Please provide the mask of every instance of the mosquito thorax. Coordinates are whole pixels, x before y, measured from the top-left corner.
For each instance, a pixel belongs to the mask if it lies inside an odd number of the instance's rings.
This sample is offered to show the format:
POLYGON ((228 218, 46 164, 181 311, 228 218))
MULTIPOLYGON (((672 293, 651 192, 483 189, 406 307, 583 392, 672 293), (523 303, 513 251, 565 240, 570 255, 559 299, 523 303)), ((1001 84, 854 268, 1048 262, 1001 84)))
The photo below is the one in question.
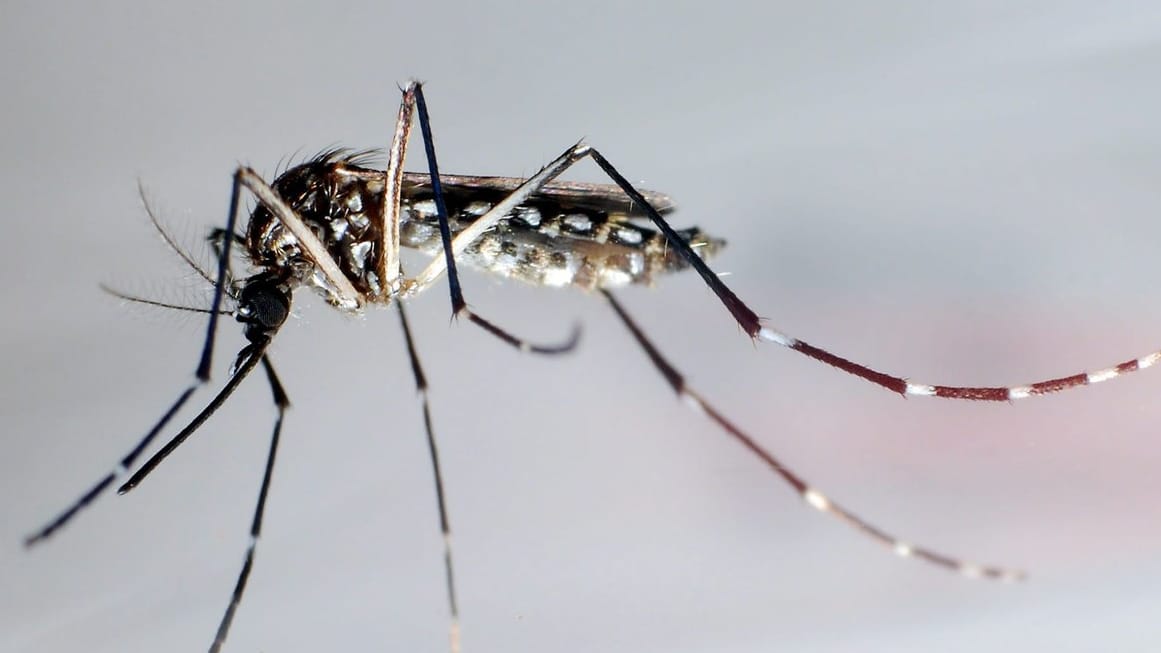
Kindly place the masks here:
MULTIPOLYGON (((315 289, 335 308, 355 314, 366 304, 408 298, 446 274, 454 313, 523 353, 560 354, 575 350, 578 331, 566 342, 544 346, 530 343, 469 309, 456 276, 459 263, 542 287, 576 287, 599 292, 662 378, 683 402, 756 457, 806 505, 846 525, 900 557, 918 560, 969 577, 1015 582, 1023 572, 965 561, 896 537, 848 509, 808 483, 693 388, 616 299, 611 289, 630 284, 650 285, 658 276, 693 267, 747 335, 791 350, 900 395, 980 401, 1007 402, 1098 383, 1161 364, 1161 350, 1098 370, 1013 386, 929 385, 877 370, 767 326, 704 262, 725 243, 694 228, 674 229, 663 216, 675 208, 668 196, 635 188, 595 149, 580 142, 529 178, 440 175, 432 154, 427 174, 402 171, 412 114, 417 114, 426 151, 435 153, 429 120, 418 81, 405 87, 387 171, 364 167, 369 154, 332 149, 284 172, 271 185, 246 166, 235 171, 230 215, 225 227, 210 232, 219 272, 213 276, 174 243, 150 211, 150 217, 167 244, 204 279, 214 285, 214 300, 209 310, 170 304, 109 292, 128 301, 208 314, 209 324, 194 377, 135 446, 114 463, 107 473, 48 523, 25 539, 26 547, 44 541, 124 476, 118 494, 135 488, 216 412, 255 368, 263 367, 277 411, 243 565, 208 651, 218 653, 225 642, 249 578, 259 537, 288 398, 270 359, 269 347, 290 313, 291 295, 300 285, 315 289), (184 427, 142 464, 137 461, 198 388, 210 382, 216 331, 228 297, 250 343, 239 349, 222 389, 184 427), (553 181, 570 166, 588 156, 614 181, 613 185, 553 181), (412 278, 403 277, 397 260, 400 246, 432 255, 429 269, 412 278), (244 246, 255 271, 243 279, 231 274, 229 255, 235 241, 244 246), (260 201, 243 228, 239 199, 247 189, 260 201)), ((425 377, 402 301, 395 302, 423 416, 441 530, 451 652, 459 652, 460 630, 452 563, 451 532, 425 377)))
MULTIPOLYGON (((381 246, 382 232, 376 218, 379 213, 383 187, 380 175, 365 176, 351 173, 369 154, 336 150, 320 154, 305 163, 292 167, 279 175, 271 186, 304 223, 319 239, 342 273, 362 298, 377 297, 381 290, 376 272, 381 246)), ((351 301, 322 274, 298 241, 268 209, 260 205, 252 213, 246 229, 246 249, 252 263, 258 268, 282 274, 291 286, 307 286, 319 293, 333 306, 346 310, 357 310, 358 306, 347 306, 351 301)))

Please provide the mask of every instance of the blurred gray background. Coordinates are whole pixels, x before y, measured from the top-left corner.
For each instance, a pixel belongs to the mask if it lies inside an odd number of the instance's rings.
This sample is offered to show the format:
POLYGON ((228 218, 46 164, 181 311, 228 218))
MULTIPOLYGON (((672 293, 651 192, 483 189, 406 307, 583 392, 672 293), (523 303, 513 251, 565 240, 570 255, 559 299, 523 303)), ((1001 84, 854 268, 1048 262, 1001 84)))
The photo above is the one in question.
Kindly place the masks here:
MULTIPOLYGON (((731 241, 714 267, 776 327, 889 371, 934 383, 1015 384, 1109 365, 1161 346, 1161 309, 1154 303, 1161 236, 1161 7, 1155 2, 894 2, 872 3, 346 3, 308 10, 271 3, 172 5, 4 2, 0 9, 4 224, 0 484, 0 651, 198 651, 208 646, 241 561, 274 410, 258 377, 131 496, 107 496, 44 547, 26 553, 19 541, 107 471, 190 379, 202 338, 203 319, 124 306, 97 290, 99 281, 150 296, 198 302, 203 292, 151 231, 136 193, 137 178, 186 244, 224 222, 230 172, 242 161, 266 173, 330 145, 386 146, 402 81, 424 79, 444 171, 526 176, 582 136, 599 147, 632 180, 675 196, 677 226, 698 225, 731 241)), ((467 273, 464 286, 475 309, 530 337, 553 340, 579 318, 586 326, 580 352, 557 360, 522 356, 467 324, 451 324, 444 284, 410 303, 441 440, 456 544, 465 651, 1155 651, 1161 630, 1161 413, 1158 372, 1016 405, 972 405, 898 397, 782 349, 749 343, 693 274, 620 296, 697 388, 807 478, 885 528, 958 556, 1028 568, 1031 580, 1015 587, 970 581, 893 556, 804 506, 759 463, 675 399, 601 301, 578 293, 526 288, 467 273)), ((395 315, 385 310, 348 320, 304 293, 272 352, 292 399, 257 564, 227 651, 444 651, 446 622, 437 520, 417 404, 395 315)), ((215 382, 242 341, 236 324, 224 324, 215 382)), ((584 163, 569 178, 601 182, 597 168, 584 163)))

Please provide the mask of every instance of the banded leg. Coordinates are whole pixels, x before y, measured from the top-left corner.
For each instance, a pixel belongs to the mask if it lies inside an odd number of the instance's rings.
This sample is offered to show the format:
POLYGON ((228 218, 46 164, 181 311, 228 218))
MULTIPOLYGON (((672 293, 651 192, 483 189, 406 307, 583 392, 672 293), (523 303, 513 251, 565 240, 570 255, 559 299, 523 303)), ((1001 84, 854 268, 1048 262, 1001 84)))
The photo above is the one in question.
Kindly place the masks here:
POLYGON ((187 387, 146 434, 118 463, 87 491, 44 526, 24 539, 24 547, 31 547, 47 539, 64 526, 83 509, 87 507, 111 485, 128 474, 137 459, 186 402, 198 387, 205 381, 198 380, 187 387))
POLYGON ((417 391, 422 404, 424 426, 435 487, 441 533, 443 540, 446 590, 449 606, 449 644, 451 653, 460 653, 460 629, 457 598, 454 578, 450 523, 441 468, 432 420, 428 395, 428 384, 415 347, 411 329, 401 302, 396 302, 417 391))
POLYGON ((1161 350, 1094 372, 1083 372, 1062 377, 1016 386, 997 386, 993 387, 936 385, 912 382, 905 378, 884 373, 812 345, 806 342, 762 325, 762 320, 715 275, 700 257, 695 254, 688 244, 682 241, 662 217, 628 181, 597 150, 590 150, 593 159, 626 194, 645 209, 650 219, 666 236, 669 243, 699 274, 750 337, 781 345, 904 396, 923 396, 984 401, 1007 401, 1052 393, 1071 388, 1102 382, 1130 372, 1149 367, 1161 360, 1161 350))
MULTIPOLYGON (((534 345, 514 335, 509 331, 475 313, 468 306, 462 292, 455 261, 455 257, 482 233, 485 229, 473 229, 475 223, 452 240, 447 208, 440 178, 428 112, 421 84, 412 81, 404 91, 404 106, 413 105, 418 115, 437 211, 439 226, 444 254, 441 271, 447 270, 453 313, 453 317, 465 317, 497 338, 522 351, 540 354, 560 354, 572 351, 578 343, 580 334, 579 326, 575 326, 567 341, 552 345, 534 345)), ((407 294, 412 295, 427 286, 430 282, 409 288, 407 294)), ((393 179, 397 172, 388 168, 387 179, 393 179)), ((487 214, 495 213, 505 202, 501 202, 487 214)), ((506 217, 510 210, 499 213, 499 217, 506 217)), ((498 218, 492 221, 488 226, 494 225, 498 218)), ((395 145, 393 140, 392 151, 393 158, 395 145)), ((513 209, 519 202, 510 205, 513 209)), ((401 163, 403 154, 398 156, 401 163)), ((401 115, 405 112, 401 107, 401 115)))
MULTIPOLYGON (((459 254, 479 235, 509 215, 512 210, 577 161, 588 156, 619 186, 634 203, 645 211, 651 221, 665 236, 669 244, 699 275, 743 330, 753 338, 780 345, 904 396, 925 396, 983 401, 1008 401, 1047 394, 1106 381, 1131 372, 1151 367, 1161 361, 1161 349, 1095 372, 1085 372, 1016 386, 960 386, 919 383, 866 366, 764 325, 763 320, 720 279, 634 186, 597 150, 583 143, 578 143, 537 173, 457 236, 452 246, 452 253, 459 254)), ((429 285, 447 269, 446 262, 436 259, 415 279, 412 294, 429 285)))
MULTIPOLYGON (((221 309, 230 275, 229 264, 229 251, 232 239, 225 239, 221 247, 215 278, 210 278, 176 242, 160 223, 145 197, 144 189, 139 185, 139 189, 148 217, 167 245, 198 273, 214 283, 214 293, 211 308, 205 312, 209 314, 206 336, 195 373, 195 378, 178 396, 138 443, 107 473, 69 506, 39 530, 27 536, 24 541, 26 547, 34 546, 51 536, 91 503, 116 481, 128 474, 144 451, 197 390, 209 381, 217 323, 221 314, 231 314, 221 309)), ((228 221, 226 231, 232 233, 236 225, 241 189, 239 181, 235 178, 230 199, 228 221)), ((157 305, 163 303, 143 300, 106 289, 106 291, 124 299, 157 305)))
POLYGON ((902 557, 913 557, 972 578, 986 578, 1004 581, 1016 581, 1024 578, 1024 572, 966 562, 921 546, 913 545, 876 526, 832 500, 809 484, 742 430, 730 421, 689 386, 680 372, 669 363, 609 291, 601 290, 604 296, 659 372, 682 401, 695 410, 707 416, 727 433, 764 462, 810 506, 841 521, 902 557))
MULTIPOLYGON (((247 280, 236 298, 238 306, 234 316, 245 325, 245 336, 250 342, 236 357, 230 377, 215 397, 176 435, 151 457, 126 481, 118 489, 118 493, 123 494, 135 488, 166 458, 203 424, 231 395, 264 356, 266 349, 288 316, 290 307, 290 292, 280 279, 262 274, 247 280)), ((235 237, 241 191, 244 186, 293 233, 302 247, 328 278, 338 294, 335 300, 340 306, 358 306, 357 293, 326 251, 324 246, 302 221, 265 181, 249 168, 242 167, 235 172, 231 195, 230 210, 225 228, 216 234, 226 234, 215 240, 219 261, 207 337, 198 371, 199 385, 208 381, 216 326, 229 277, 229 256, 235 237)))
POLYGON ((273 400, 277 409, 277 416, 272 434, 263 477, 251 524, 250 539, 242 568, 236 581, 230 601, 220 622, 214 639, 209 649, 210 653, 218 653, 226 639, 235 614, 244 593, 253 564, 256 547, 260 536, 266 502, 271 481, 284 415, 289 403, 289 399, 268 358, 264 354, 261 358, 273 396, 273 400))

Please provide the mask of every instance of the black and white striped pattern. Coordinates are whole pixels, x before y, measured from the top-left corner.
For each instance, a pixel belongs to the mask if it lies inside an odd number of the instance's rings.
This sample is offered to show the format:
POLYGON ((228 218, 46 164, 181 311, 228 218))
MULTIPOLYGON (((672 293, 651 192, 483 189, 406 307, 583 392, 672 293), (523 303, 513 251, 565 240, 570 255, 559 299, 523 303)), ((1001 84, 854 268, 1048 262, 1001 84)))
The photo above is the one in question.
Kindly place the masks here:
MULTIPOLYGON (((292 292, 298 287, 314 287, 338 310, 357 314, 368 304, 397 303, 420 400, 435 484, 443 540, 451 652, 459 653, 459 618, 452 561, 451 533, 425 379, 401 304, 447 275, 452 311, 523 352, 561 354, 576 347, 579 330, 562 344, 535 346, 469 310, 460 287, 456 265, 483 256, 485 247, 508 227, 508 237, 496 240, 493 258, 476 260, 481 269, 545 286, 572 285, 600 291, 658 371, 686 405, 703 414, 763 462, 809 506, 842 522, 901 557, 917 559, 971 578, 1016 581, 1025 577, 1022 571, 968 562, 912 543, 883 530, 832 499, 798 475, 697 393, 649 340, 608 289, 626 283, 647 283, 660 274, 692 267, 751 338, 780 345, 904 396, 929 396, 980 401, 1010 401, 1102 382, 1159 363, 1161 350, 1100 370, 1021 385, 988 387, 925 384, 875 370, 764 325, 762 320, 708 267, 705 259, 725 243, 694 230, 676 230, 661 216, 674 208, 666 196, 635 189, 598 150, 579 142, 528 179, 448 176, 450 194, 460 193, 463 217, 452 230, 421 86, 413 81, 404 90, 386 172, 358 168, 358 155, 347 155, 342 172, 365 177, 354 195, 344 182, 321 194, 313 186, 293 197, 285 197, 286 175, 302 174, 307 168, 289 170, 273 187, 247 167, 235 171, 227 227, 214 232, 219 239, 217 273, 204 271, 172 241, 150 210, 149 215, 169 246, 215 288, 210 310, 192 309, 113 293, 127 300, 207 313, 209 322, 195 381, 184 389, 138 444, 80 498, 24 541, 29 547, 48 538, 123 476, 120 493, 133 489, 207 420, 261 361, 278 411, 243 566, 210 649, 221 649, 245 590, 257 547, 285 409, 290 404, 265 352, 289 314, 292 292), (141 465, 136 461, 197 389, 209 382, 217 321, 227 314, 242 323, 249 344, 238 353, 225 385, 184 428, 141 465), (573 271, 571 253, 557 261, 541 260, 546 241, 527 246, 532 235, 549 239, 561 254, 583 246, 642 256, 614 260, 613 255, 587 256, 585 274, 573 271), (413 112, 419 117, 429 168, 427 175, 404 174, 402 168, 413 112), (590 157, 616 185, 552 183, 570 165, 590 157), (415 246, 436 255, 416 277, 404 277, 398 254, 400 246, 415 246), (230 248, 239 239, 259 273, 236 281, 229 270, 230 248), (242 190, 249 190, 259 201, 243 238, 238 231, 242 190), (324 201, 330 207, 312 227, 303 217, 311 206, 324 201), (403 208, 424 232, 401 232, 403 208), (488 190, 487 200, 470 197, 472 188, 488 190), (628 222, 649 219, 656 232, 628 222), (543 195, 554 199, 537 207, 532 202, 543 195), (237 306, 232 312, 223 306, 227 300, 237 306)), ((332 163, 325 154, 313 164, 332 163)))
POLYGON ((1023 571, 968 562, 909 542, 878 527, 831 499, 817 488, 813 487, 705 400, 702 396, 686 384, 684 377, 663 356, 609 291, 602 291, 605 297, 660 373, 687 406, 708 417, 743 446, 764 462, 811 507, 823 513, 834 517, 887 548, 900 557, 913 558, 945 568, 969 578, 986 578, 1008 582, 1022 580, 1025 576, 1023 571))
POLYGON ((1062 377, 1021 385, 992 387, 935 385, 914 382, 902 377, 890 375, 849 360, 767 327, 759 327, 756 335, 757 339, 778 344, 837 368, 904 396, 923 396, 980 401, 1010 401, 1058 392, 1072 388, 1090 385, 1110 380, 1131 372, 1151 367, 1161 360, 1161 351, 1155 351, 1144 356, 1092 372, 1082 372, 1062 377))

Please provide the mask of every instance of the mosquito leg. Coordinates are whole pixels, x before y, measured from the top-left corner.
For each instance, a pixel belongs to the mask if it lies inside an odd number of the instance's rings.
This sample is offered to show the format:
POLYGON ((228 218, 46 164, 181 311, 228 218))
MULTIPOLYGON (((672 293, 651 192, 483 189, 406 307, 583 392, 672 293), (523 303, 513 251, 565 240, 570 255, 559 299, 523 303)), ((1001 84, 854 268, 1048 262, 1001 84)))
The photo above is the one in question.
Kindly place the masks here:
MULTIPOLYGON (((122 494, 134 488, 209 418, 236 389, 263 356, 266 349, 289 314, 292 291, 279 275, 265 274, 248 278, 238 294, 237 319, 246 325, 245 334, 250 343, 237 356, 231 376, 221 390, 193 420, 138 469, 117 491, 122 494)), ((243 186, 251 191, 266 209, 270 211, 296 239, 308 256, 328 280, 333 291, 332 299, 338 307, 353 310, 361 307, 362 299, 319 239, 268 183, 250 168, 242 167, 235 172, 230 219, 217 241, 220 245, 219 278, 212 307, 211 325, 216 324, 217 315, 224 293, 224 281, 228 275, 229 250, 234 241, 237 208, 240 191, 243 186)), ((208 346, 199 369, 199 378, 204 367, 208 379, 209 350, 208 346)))
POLYGON ((666 237, 670 245, 694 268, 739 324, 751 337, 783 346, 904 396, 931 396, 944 398, 986 401, 1009 401, 1097 383, 1152 366, 1161 360, 1161 350, 1094 372, 1087 372, 1016 386, 958 386, 918 383, 868 367, 763 325, 761 319, 726 285, 673 229, 653 206, 597 150, 589 148, 587 153, 630 198, 644 209, 653 223, 666 237))
POLYGON ((284 415, 290 401, 267 356, 262 355, 261 360, 269 382, 277 412, 277 417, 273 430, 263 478, 253 516, 250 532, 250 539, 243 565, 238 577, 228 606, 221 620, 213 642, 209 649, 210 653, 217 653, 225 642, 236 611, 241 601, 253 564, 255 551, 260 535, 266 502, 271 481, 284 415))
POLYGON ((118 494, 124 494, 135 488, 166 458, 206 421, 227 400, 263 357, 265 350, 269 344, 268 340, 259 344, 249 344, 239 353, 235 370, 223 387, 197 416, 184 428, 149 459, 126 481, 117 490, 118 494))
MULTIPOLYGON (((567 150, 519 186, 482 216, 475 220, 458 234, 451 243, 452 256, 458 256, 481 235, 511 214, 516 207, 525 202, 547 184, 588 154, 589 147, 582 143, 578 143, 567 150)), ((425 269, 413 279, 404 294, 409 297, 418 294, 435 282, 447 269, 447 257, 437 257, 431 261, 425 269)))
POLYGON ((663 356, 608 290, 601 290, 604 296, 659 372, 682 401, 695 410, 707 416, 732 437, 764 462, 809 505, 819 511, 832 516, 903 557, 913 557, 973 578, 979 577, 1005 581, 1022 580, 1024 572, 996 567, 980 565, 960 560, 924 547, 913 545, 881 529, 827 497, 809 484, 723 415, 686 384, 684 377, 663 356))
MULTIPOLYGON (((328 299, 338 307, 345 310, 356 310, 362 306, 361 296, 319 239, 295 212, 262 177, 250 168, 242 167, 235 173, 236 185, 241 184, 251 191, 266 209, 270 211, 295 238, 308 257, 325 277, 334 294, 328 299)), ((224 248, 227 252, 233 238, 226 238, 224 248)), ((233 226, 229 225, 226 232, 233 233, 233 226)))
MULTIPOLYGON (((229 258, 233 238, 223 238, 218 259, 216 280, 211 307, 206 339, 197 371, 197 378, 201 385, 209 381, 212 364, 212 355, 220 309, 226 292, 226 285, 230 277, 229 258)), ((234 176, 231 192, 231 197, 227 221, 224 231, 229 234, 234 234, 237 225, 241 192, 243 181, 240 169, 234 176)))
POLYGON ((417 389, 422 402, 423 418, 436 492, 441 532, 443 536, 446 589, 449 605, 450 624, 449 629, 450 649, 452 653, 458 653, 460 649, 460 631, 458 609, 454 580, 450 525, 446 501, 443 479, 429 404, 427 380, 420 363, 410 327, 401 302, 396 302, 417 389))
MULTIPOLYGON (((469 320, 503 341, 523 351, 541 354, 557 354, 569 352, 574 349, 579 339, 579 328, 575 328, 568 340, 563 343, 545 346, 531 344, 472 311, 467 305, 462 292, 454 257, 472 241, 463 241, 463 232, 457 237, 456 242, 463 242, 463 247, 456 249, 452 239, 448 214, 440 180, 429 116, 421 85, 414 82, 408 89, 413 92, 423 138, 437 211, 441 237, 454 317, 466 316, 469 320)), ((510 209, 491 221, 492 225, 510 213, 510 209)), ((496 213, 500 205, 496 206, 488 214, 496 213)), ((472 240, 484 231, 479 228, 472 240)))
POLYGON ((119 463, 86 492, 46 525, 36 532, 27 536, 24 541, 25 547, 31 547, 45 540, 66 524, 78 513, 90 504, 115 481, 127 474, 137 459, 189 398, 201 383, 200 381, 188 386, 145 436, 121 459, 119 463))
MULTIPOLYGON (((138 458, 199 387, 208 382, 212 365, 212 356, 217 324, 222 311, 221 307, 230 275, 229 268, 229 250, 232 239, 224 239, 218 259, 213 299, 209 314, 206 337, 195 373, 195 380, 183 390, 162 416, 136 445, 104 476, 86 492, 40 530, 26 537, 24 543, 27 548, 46 539, 70 521, 73 517, 90 504, 115 481, 129 473, 138 458)), ((235 174, 225 232, 232 234, 236 226, 241 189, 240 177, 235 174)), ((147 213, 167 244, 196 270, 200 270, 162 227, 146 201, 147 213)), ((144 202, 145 198, 143 190, 139 187, 144 202)))
POLYGON ((402 279, 400 256, 400 229, 403 168, 415 104, 415 92, 419 82, 411 81, 402 91, 402 98, 388 155, 381 212, 383 222, 382 231, 381 251, 376 272, 381 282, 381 301, 399 292, 402 279))

